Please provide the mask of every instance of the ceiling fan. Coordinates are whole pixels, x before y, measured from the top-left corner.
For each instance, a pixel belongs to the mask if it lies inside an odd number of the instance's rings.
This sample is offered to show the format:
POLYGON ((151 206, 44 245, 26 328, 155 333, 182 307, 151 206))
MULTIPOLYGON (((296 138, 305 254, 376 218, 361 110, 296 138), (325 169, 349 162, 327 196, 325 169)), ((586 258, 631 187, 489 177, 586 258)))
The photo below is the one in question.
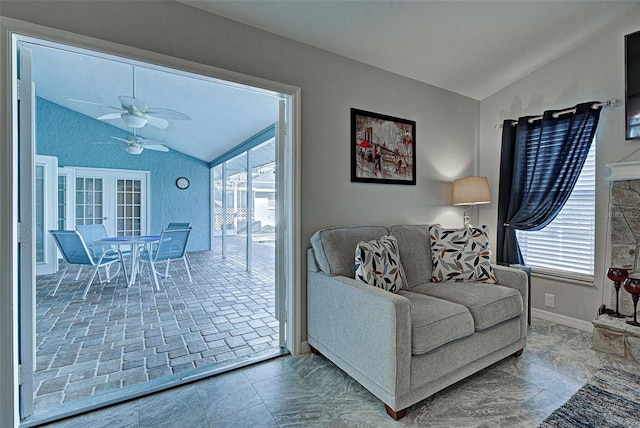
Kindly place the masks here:
POLYGON ((133 96, 122 95, 118 96, 120 103, 120 107, 116 106, 107 105, 100 103, 83 100, 73 99, 68 99, 71 101, 107 107, 111 109, 118 110, 118 112, 110 113, 97 117, 98 120, 103 120, 122 119, 126 126, 130 128, 141 128, 148 124, 161 129, 166 129, 169 125, 169 120, 191 120, 190 116, 175 110, 164 108, 156 108, 148 107, 144 101, 135 97, 136 82, 135 75, 135 66, 133 66, 133 96))
POLYGON ((124 144, 126 145, 125 149, 129 154, 138 155, 142 153, 146 149, 164 152, 168 152, 169 148, 162 144, 160 141, 148 139, 138 136, 134 134, 126 137, 127 138, 111 137, 111 138, 118 141, 100 142, 95 142, 95 144, 124 144))

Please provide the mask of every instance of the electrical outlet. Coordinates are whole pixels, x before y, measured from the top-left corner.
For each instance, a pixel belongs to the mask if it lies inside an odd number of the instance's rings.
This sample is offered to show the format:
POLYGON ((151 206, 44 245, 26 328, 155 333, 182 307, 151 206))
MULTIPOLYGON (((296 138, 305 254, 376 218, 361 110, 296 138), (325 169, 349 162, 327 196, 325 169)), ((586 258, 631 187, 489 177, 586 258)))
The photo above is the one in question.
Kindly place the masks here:
POLYGON ((555 306, 555 295, 545 293, 545 306, 547 307, 554 308, 555 306))

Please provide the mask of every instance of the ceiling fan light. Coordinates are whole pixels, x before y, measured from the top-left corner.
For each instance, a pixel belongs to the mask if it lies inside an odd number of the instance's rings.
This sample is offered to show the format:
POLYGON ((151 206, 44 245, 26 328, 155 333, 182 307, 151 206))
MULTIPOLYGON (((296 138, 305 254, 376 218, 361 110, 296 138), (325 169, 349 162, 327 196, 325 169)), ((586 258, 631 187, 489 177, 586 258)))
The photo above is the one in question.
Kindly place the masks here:
POLYGON ((138 155, 142 153, 143 149, 143 148, 139 146, 130 145, 125 148, 125 149, 129 154, 138 155))
POLYGON ((132 114, 128 113, 122 113, 121 117, 126 126, 132 128, 142 128, 147 124, 148 120, 146 117, 132 114))

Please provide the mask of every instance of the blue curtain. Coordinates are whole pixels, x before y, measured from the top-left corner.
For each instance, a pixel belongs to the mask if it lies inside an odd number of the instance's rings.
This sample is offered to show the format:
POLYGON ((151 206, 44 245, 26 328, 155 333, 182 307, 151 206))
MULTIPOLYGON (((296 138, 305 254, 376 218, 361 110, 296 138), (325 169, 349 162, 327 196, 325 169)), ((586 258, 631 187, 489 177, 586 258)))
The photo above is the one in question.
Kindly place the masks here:
POLYGON ((516 127, 511 126, 511 120, 504 121, 503 128, 498 208, 497 243, 497 262, 503 264, 524 264, 517 240, 515 230, 541 230, 551 222, 558 214, 571 194, 585 161, 594 137, 599 118, 601 107, 593 108, 595 101, 577 105, 573 114, 558 110, 544 112, 541 120, 532 120, 531 116, 519 118, 516 127))

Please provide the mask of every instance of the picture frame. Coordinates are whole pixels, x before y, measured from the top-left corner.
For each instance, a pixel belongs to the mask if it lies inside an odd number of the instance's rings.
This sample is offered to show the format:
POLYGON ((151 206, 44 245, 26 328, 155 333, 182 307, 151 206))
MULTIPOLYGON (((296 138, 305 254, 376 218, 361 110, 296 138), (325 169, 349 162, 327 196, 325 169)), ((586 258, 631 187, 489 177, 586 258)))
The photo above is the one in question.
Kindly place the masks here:
POLYGON ((416 122, 409 120, 352 108, 351 113, 351 182, 412 185, 416 185, 416 154, 415 150, 416 134, 416 122))

